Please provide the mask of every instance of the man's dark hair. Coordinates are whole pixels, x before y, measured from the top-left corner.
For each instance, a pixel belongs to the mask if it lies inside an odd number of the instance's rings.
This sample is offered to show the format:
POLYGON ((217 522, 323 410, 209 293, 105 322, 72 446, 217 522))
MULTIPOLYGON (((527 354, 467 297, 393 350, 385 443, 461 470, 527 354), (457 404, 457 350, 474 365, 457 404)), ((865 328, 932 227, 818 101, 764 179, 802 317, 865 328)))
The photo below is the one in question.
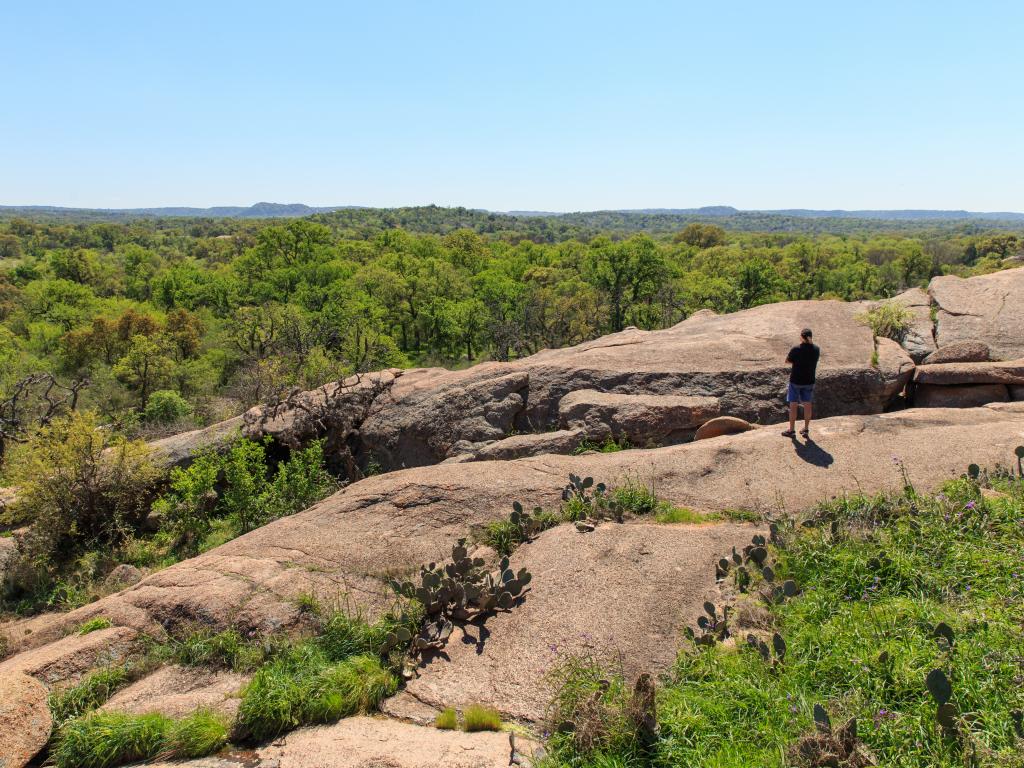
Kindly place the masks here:
POLYGON ((806 340, 812 338, 812 330, 809 328, 804 328, 801 332, 801 337, 806 340))

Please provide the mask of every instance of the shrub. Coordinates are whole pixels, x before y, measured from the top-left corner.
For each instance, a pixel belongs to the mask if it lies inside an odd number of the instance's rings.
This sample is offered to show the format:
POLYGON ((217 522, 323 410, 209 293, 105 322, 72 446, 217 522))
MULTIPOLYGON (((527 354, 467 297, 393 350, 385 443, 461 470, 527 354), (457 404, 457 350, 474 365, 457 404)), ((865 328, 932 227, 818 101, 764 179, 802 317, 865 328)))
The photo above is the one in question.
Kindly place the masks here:
POLYGON ((171 424, 179 421, 190 415, 192 411, 190 404, 179 394, 172 390, 157 390, 150 395, 143 412, 143 417, 146 422, 157 424, 171 424))
POLYGON ((458 716, 456 712, 453 708, 446 708, 436 716, 434 723, 435 728, 446 730, 457 730, 459 726, 458 716))
POLYGON ((225 456, 209 453, 200 456, 186 469, 172 470, 170 491, 153 505, 162 518, 162 528, 176 540, 179 547, 192 552, 207 548, 207 540, 219 525, 222 535, 218 535, 218 544, 279 517, 302 510, 337 488, 336 482, 325 469, 322 443, 317 441, 291 455, 288 461, 280 463, 271 478, 264 443, 243 439, 235 442, 225 456))
POLYGON ((876 307, 862 314, 858 318, 862 323, 869 326, 872 330, 874 335, 900 341, 908 330, 913 319, 913 314, 909 308, 897 302, 889 301, 880 304, 876 307))
POLYGON ((467 707, 463 712, 463 724, 464 730, 468 732, 489 731, 500 731, 502 728, 502 721, 499 713, 493 709, 480 705, 473 704, 467 707))
POLYGON ((44 428, 12 457, 9 468, 10 480, 20 488, 13 505, 15 517, 34 522, 25 540, 26 555, 33 560, 54 563, 68 561, 86 548, 107 548, 127 539, 148 512, 153 490, 162 474, 151 460, 149 448, 143 443, 124 440, 99 425, 92 414, 74 413, 67 418, 57 420, 44 428))

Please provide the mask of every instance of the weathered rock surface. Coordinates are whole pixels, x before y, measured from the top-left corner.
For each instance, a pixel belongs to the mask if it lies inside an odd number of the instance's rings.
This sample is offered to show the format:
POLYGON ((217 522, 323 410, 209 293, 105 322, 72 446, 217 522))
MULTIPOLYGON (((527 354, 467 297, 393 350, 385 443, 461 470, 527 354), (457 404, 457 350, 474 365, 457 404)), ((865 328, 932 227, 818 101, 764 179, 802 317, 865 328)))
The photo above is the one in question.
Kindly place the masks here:
POLYGON ((725 416, 721 416, 710 420, 701 426, 696 432, 694 436, 694 440, 701 440, 726 435, 737 434, 755 429, 755 426, 744 420, 735 417, 725 416))
POLYGON ((440 710, 449 705, 459 709, 471 703, 484 703, 517 720, 541 720, 552 695, 546 677, 564 654, 589 654, 617 664, 621 658, 624 672, 631 679, 643 671, 662 672, 670 667, 680 646, 683 627, 694 625, 705 600, 718 600, 713 563, 733 546, 749 542, 755 527, 731 524, 671 526, 641 523, 621 525, 601 524, 591 533, 581 533, 571 526, 559 526, 540 535, 536 541, 518 548, 512 558, 512 569, 527 567, 533 575, 531 590, 516 610, 490 618, 483 629, 472 626, 464 636, 457 629, 446 648, 446 656, 431 659, 400 695, 386 704, 386 710, 399 716, 416 715, 422 703, 440 710))
MULTIPOLYGON (((628 479, 651 484, 663 499, 699 510, 742 508, 766 511, 799 510, 840 492, 872 492, 899 484, 889 456, 900 455, 917 487, 924 489, 963 471, 967 463, 1006 463, 1024 436, 1024 404, 1008 403, 977 409, 921 409, 869 416, 837 417, 816 422, 813 444, 782 439, 777 428, 756 430, 721 440, 706 440, 664 448, 578 456, 543 456, 504 462, 475 462, 415 469, 372 477, 353 484, 303 512, 275 522, 202 555, 153 574, 132 587, 66 614, 35 617, 0 629, 9 637, 12 651, 48 646, 32 652, 44 655, 63 643, 91 643, 104 636, 101 632, 59 639, 84 621, 100 614, 121 625, 159 636, 169 627, 196 623, 216 627, 229 625, 265 632, 294 625, 300 620, 295 598, 310 590, 328 601, 345 592, 352 606, 372 613, 392 603, 384 578, 416 571, 420 564, 446 558, 453 542, 474 527, 508 515, 513 500, 554 508, 570 471, 616 485, 628 479)), ((20 664, 18 655, 0 665, 20 664)))
POLYGON ((584 428, 574 428, 547 432, 516 435, 488 444, 481 448, 475 450, 470 446, 473 460, 508 460, 543 454, 570 454, 582 445, 585 439, 591 437, 584 428))
POLYGON ((983 340, 988 344, 994 357, 1005 360, 1024 358, 1024 282, 1024 267, 965 279, 953 276, 935 277, 929 285, 929 293, 937 306, 936 325, 936 337, 939 349, 957 341, 983 340))
POLYGON ((1024 401, 1024 385, 1009 385, 1008 388, 1010 399, 1014 401, 1024 401))
POLYGON ((172 666, 161 668, 144 678, 115 693, 101 708, 108 711, 121 711, 136 714, 155 712, 172 717, 183 717, 199 709, 207 709, 230 718, 234 717, 240 703, 239 692, 249 680, 248 676, 228 671, 215 671, 199 667, 172 666))
POLYGON ((106 577, 104 581, 107 586, 112 587, 122 588, 133 585, 142 579, 144 575, 140 569, 130 564, 123 563, 114 567, 106 577))
POLYGON ((1004 402, 1010 400, 1007 385, 999 384, 959 385, 948 386, 926 384, 915 387, 914 402, 916 407, 931 408, 935 407, 950 408, 969 408, 981 406, 989 403, 1004 402))
MULTIPOLYGON (((901 345, 916 363, 920 362, 937 350, 933 332, 933 322, 931 316, 931 299, 925 291, 915 287, 893 297, 890 301, 903 305, 910 311, 912 319, 906 332, 900 340, 901 345)), ((872 302, 870 306, 875 307, 883 302, 872 302)))
MULTIPOLYGON (((441 730, 375 717, 360 716, 343 719, 335 724, 298 730, 275 742, 252 753, 182 762, 154 764, 151 768, 239 768, 243 766, 274 768, 509 768, 511 753, 509 734, 489 732, 473 733, 441 730)), ((529 758, 534 747, 527 739, 516 738, 517 749, 529 758)))
POLYGON ((950 385, 987 384, 1024 385, 1024 359, 1004 362, 966 363, 950 363, 918 366, 914 373, 914 381, 918 384, 950 385))
POLYGON ((618 441, 624 439, 637 446, 661 445, 690 438, 701 424, 719 415, 718 399, 709 397, 669 395, 624 394, 585 389, 568 393, 559 401, 559 419, 562 425, 569 428, 583 428, 588 436, 609 435, 618 441))
MULTIPOLYGON (((788 366, 783 362, 803 326, 811 326, 824 351, 820 365, 816 414, 879 413, 892 403, 910 378, 913 361, 899 345, 887 339, 878 340, 878 366, 871 365, 876 346, 870 330, 859 320, 862 305, 832 301, 803 301, 768 305, 724 316, 702 311, 670 329, 650 332, 630 329, 567 349, 548 350, 512 363, 485 363, 463 371, 423 369, 385 371, 298 395, 278 407, 253 409, 245 415, 245 433, 251 436, 272 435, 285 445, 296 446, 326 434, 329 454, 339 456, 338 464, 366 467, 373 460, 386 469, 434 464, 458 455, 476 453, 488 443, 505 439, 514 431, 537 433, 559 427, 559 402, 572 391, 591 390, 618 395, 718 398, 720 412, 760 423, 782 419, 788 366)), ((635 441, 641 445, 660 438, 638 434, 635 441)), ((635 425, 661 429, 652 419, 635 425)))
POLYGON ((204 428, 169 436, 150 443, 158 460, 163 461, 168 466, 179 466, 189 463, 194 456, 204 450, 210 449, 215 450, 227 444, 240 434, 244 419, 239 416, 204 428))
POLYGON ((52 720, 47 701, 48 691, 41 683, 25 674, 0 674, 0 768, 23 768, 45 745, 49 738, 52 726, 52 720))
POLYGON ((926 365, 946 363, 962 363, 987 362, 992 358, 988 345, 983 342, 974 340, 966 340, 951 343, 929 354, 922 362, 926 365))
POLYGON ((136 649, 137 631, 127 626, 105 628, 84 635, 72 634, 62 638, 63 632, 74 630, 83 619, 69 622, 61 621, 59 630, 48 634, 44 645, 32 636, 33 623, 42 619, 44 625, 50 624, 46 620, 58 616, 51 613, 33 620, 15 622, 4 626, 2 630, 7 637, 13 652, 25 647, 31 648, 27 652, 15 653, 0 663, 0 676, 12 673, 27 674, 47 684, 76 680, 92 668, 121 662, 136 649))

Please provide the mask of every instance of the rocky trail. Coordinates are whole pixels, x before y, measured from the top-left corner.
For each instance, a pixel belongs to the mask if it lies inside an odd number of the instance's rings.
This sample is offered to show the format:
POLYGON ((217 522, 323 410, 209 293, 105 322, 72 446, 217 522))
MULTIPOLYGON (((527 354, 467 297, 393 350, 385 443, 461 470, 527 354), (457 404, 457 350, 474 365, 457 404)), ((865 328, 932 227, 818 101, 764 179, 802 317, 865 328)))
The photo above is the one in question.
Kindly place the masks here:
MULTIPOLYGON (((24 705, 38 709, 38 690, 66 685, 99 666, 119 661, 150 639, 196 625, 262 635, 301 627, 300 597, 311 594, 374 618, 394 602, 386 581, 445 558, 455 541, 508 514, 514 501, 555 509, 570 472, 612 485, 639 482, 667 501, 709 516, 705 523, 671 525, 640 518, 583 532, 566 523, 546 531, 513 552, 512 566, 529 568, 534 580, 520 606, 452 636, 444 653, 421 665, 417 676, 382 706, 386 716, 348 718, 333 725, 302 729, 257 750, 187 763, 194 766, 337 766, 342 767, 508 766, 513 756, 507 735, 440 731, 427 725, 441 709, 482 702, 528 729, 542 720, 550 695, 547 675, 562 653, 582 652, 620 659, 627 675, 666 671, 705 600, 716 598, 714 561, 761 529, 710 514, 741 509, 765 517, 793 515, 831 496, 899 488, 902 470, 920 489, 931 488, 973 464, 1007 464, 1024 434, 1024 268, 966 280, 938 277, 928 289, 897 296, 915 316, 901 343, 875 337, 857 317, 870 305, 792 301, 721 316, 703 312, 666 331, 628 330, 569 349, 547 351, 512 364, 491 363, 456 372, 428 369, 382 372, 305 393, 223 424, 157 442, 168 463, 184 464, 198 449, 228 440, 239 429, 293 448, 323 436, 336 467, 356 481, 303 512, 273 522, 195 558, 151 574, 138 583, 68 614, 48 614, 1 625, 10 653, 0 664, 0 688, 42 683, 24 705), (786 352, 806 324, 824 349, 819 378, 820 406, 810 440, 791 441, 779 435, 786 352), (629 441, 635 450, 569 455, 581 444, 609 439, 629 441), (114 625, 80 637, 74 629, 95 616, 114 625), (722 415, 734 418, 720 428, 695 432, 722 415), (371 461, 390 471, 362 479, 371 461)), ((246 676, 165 666, 118 692, 106 709, 179 715, 206 705, 230 715, 246 676)), ((34 752, 20 724, 29 710, 0 708, 0 729, 29 744, 2 768, 24 765, 34 752)))

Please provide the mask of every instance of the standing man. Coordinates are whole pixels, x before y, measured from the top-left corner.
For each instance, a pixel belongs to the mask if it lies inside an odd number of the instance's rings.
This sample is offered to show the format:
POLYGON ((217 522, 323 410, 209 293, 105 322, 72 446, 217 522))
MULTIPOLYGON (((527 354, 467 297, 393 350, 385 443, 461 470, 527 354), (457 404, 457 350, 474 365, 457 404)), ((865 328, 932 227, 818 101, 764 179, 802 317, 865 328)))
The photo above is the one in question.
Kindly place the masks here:
POLYGON ((795 437, 795 424, 797 416, 798 405, 803 405, 804 427, 799 434, 809 437, 809 429, 812 416, 812 405, 817 363, 820 356, 820 349, 812 343, 812 330, 805 327, 801 332, 801 343, 790 350, 785 361, 792 366, 787 395, 789 406, 789 429, 781 434, 787 437, 795 437))

